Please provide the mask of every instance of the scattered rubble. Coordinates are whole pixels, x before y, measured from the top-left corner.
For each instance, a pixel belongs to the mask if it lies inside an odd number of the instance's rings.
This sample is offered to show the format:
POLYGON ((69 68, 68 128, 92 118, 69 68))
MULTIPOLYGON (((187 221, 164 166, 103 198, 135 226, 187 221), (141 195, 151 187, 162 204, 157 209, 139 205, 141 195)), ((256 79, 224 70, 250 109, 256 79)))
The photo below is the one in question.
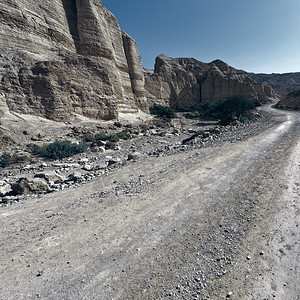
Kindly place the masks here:
MULTIPOLYGON (((136 128, 133 126, 127 126, 131 131, 133 138, 125 140, 120 140, 115 143, 115 149, 106 149, 108 142, 99 140, 96 145, 92 142, 90 149, 85 153, 80 154, 67 158, 55 161, 43 161, 39 158, 35 158, 36 162, 26 162, 22 164, 16 164, 0 170, 0 176, 6 180, 4 183, 0 184, 0 205, 6 205, 15 201, 19 201, 26 198, 26 194, 46 193, 58 191, 63 189, 75 187, 122 166, 128 162, 134 162, 148 156, 165 156, 190 149, 206 147, 217 147, 227 142, 234 143, 237 141, 247 138, 256 134, 272 125, 274 121, 271 116, 264 112, 260 112, 256 120, 243 123, 236 121, 233 125, 219 126, 216 122, 208 121, 203 121, 187 119, 181 116, 172 120, 168 127, 155 126, 155 124, 143 125, 136 128)), ((106 129, 106 134, 111 134, 120 130, 121 124, 118 123, 106 129)), ((74 126, 73 131, 80 132, 77 138, 81 138, 82 130, 74 126)), ((89 130, 84 129, 84 133, 87 134, 89 130)), ((93 130, 93 134, 97 133, 93 130)))

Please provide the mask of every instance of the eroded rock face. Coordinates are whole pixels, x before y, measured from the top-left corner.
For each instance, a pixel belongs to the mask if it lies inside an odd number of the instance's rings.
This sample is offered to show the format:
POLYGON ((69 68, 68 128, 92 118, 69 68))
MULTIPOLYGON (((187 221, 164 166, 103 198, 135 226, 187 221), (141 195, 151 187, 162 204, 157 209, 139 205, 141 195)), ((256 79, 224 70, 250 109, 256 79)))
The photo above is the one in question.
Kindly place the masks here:
POLYGON ((277 104, 279 108, 282 107, 294 110, 300 110, 300 90, 296 90, 288 94, 285 98, 278 102, 278 104, 277 104))
POLYGON ((271 86, 274 91, 281 97, 285 97, 288 94, 296 90, 300 90, 300 72, 296 72, 292 73, 287 73, 279 74, 281 73, 264 74, 262 73, 258 74, 250 73, 251 78, 260 83, 271 86))
POLYGON ((235 69, 220 60, 216 60, 208 64, 196 60, 192 58, 177 58, 173 59, 161 54, 156 59, 155 68, 153 73, 149 72, 145 72, 145 77, 147 97, 150 101, 173 107, 184 108, 189 107, 195 103, 204 102, 214 102, 230 95, 240 95, 264 101, 267 97, 275 97, 271 88, 258 83, 251 79, 247 72, 235 69))
POLYGON ((47 117, 54 120, 65 121, 70 119, 74 113, 97 119, 111 119, 116 117, 119 111, 127 111, 148 110, 145 96, 143 71, 139 54, 134 40, 126 34, 122 32, 116 19, 102 4, 100 0, 2 0, 0 6, 0 109, 47 117))

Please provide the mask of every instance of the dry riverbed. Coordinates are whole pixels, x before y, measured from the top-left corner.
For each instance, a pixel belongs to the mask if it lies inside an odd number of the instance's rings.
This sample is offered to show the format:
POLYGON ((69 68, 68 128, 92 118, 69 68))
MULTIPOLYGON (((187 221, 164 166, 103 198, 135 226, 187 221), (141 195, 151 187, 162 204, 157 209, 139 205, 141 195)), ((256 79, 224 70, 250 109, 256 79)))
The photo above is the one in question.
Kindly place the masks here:
MULTIPOLYGON (((260 121, 246 126, 241 125, 224 129, 212 124, 200 128, 199 124, 189 128, 179 126, 163 136, 155 133, 120 143, 120 150, 103 154, 103 160, 117 160, 114 164, 97 169, 98 160, 92 158, 100 153, 78 158, 77 167, 81 169, 87 162, 81 158, 87 158, 93 169, 85 171, 80 182, 57 186, 57 190, 38 195, 7 199, 0 209, 1 284, 0 289, 1 299, 240 299, 285 299, 296 300, 300 298, 299 276, 299 205, 300 130, 299 113, 279 111, 263 108, 269 112, 260 121), (139 152, 140 156, 128 161, 128 157, 133 151, 139 152), (204 133, 186 142, 182 142, 199 131, 204 133)), ((59 168, 61 173, 75 172, 72 168, 50 165, 43 168, 59 168)), ((33 174, 41 171, 37 165, 22 174, 33 174)), ((16 177, 22 175, 11 169, 6 176, 16 177)))

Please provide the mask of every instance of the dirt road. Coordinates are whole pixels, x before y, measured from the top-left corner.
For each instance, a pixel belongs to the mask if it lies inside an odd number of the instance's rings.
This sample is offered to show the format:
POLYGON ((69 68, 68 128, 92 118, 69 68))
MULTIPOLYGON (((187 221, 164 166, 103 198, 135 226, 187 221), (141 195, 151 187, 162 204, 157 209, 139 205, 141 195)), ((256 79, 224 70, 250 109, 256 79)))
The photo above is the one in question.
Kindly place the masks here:
POLYGON ((190 150, 163 157, 148 157, 126 165, 78 188, 41 196, 0 209, 0 266, 1 276, 0 291, 1 299, 215 299, 276 299, 295 300, 300 299, 300 248, 299 243, 300 209, 300 117, 300 113, 273 111, 280 123, 256 136, 236 143, 227 143, 223 146, 190 150))

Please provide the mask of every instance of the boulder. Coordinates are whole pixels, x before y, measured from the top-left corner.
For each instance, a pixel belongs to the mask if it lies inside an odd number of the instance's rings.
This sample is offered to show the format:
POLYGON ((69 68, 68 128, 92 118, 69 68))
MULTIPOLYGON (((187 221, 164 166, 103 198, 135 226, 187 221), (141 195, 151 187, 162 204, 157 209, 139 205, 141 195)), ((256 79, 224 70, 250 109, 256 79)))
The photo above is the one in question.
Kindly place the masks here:
POLYGON ((44 192, 48 190, 48 185, 44 180, 39 178, 29 179, 25 177, 21 177, 23 178, 19 178, 17 182, 13 184, 12 185, 12 192, 17 195, 26 194, 33 194, 40 193, 44 192))
POLYGON ((50 185, 51 185, 64 182, 67 179, 62 176, 53 171, 53 172, 42 173, 38 173, 34 175, 35 178, 39 178, 43 179, 50 185))

